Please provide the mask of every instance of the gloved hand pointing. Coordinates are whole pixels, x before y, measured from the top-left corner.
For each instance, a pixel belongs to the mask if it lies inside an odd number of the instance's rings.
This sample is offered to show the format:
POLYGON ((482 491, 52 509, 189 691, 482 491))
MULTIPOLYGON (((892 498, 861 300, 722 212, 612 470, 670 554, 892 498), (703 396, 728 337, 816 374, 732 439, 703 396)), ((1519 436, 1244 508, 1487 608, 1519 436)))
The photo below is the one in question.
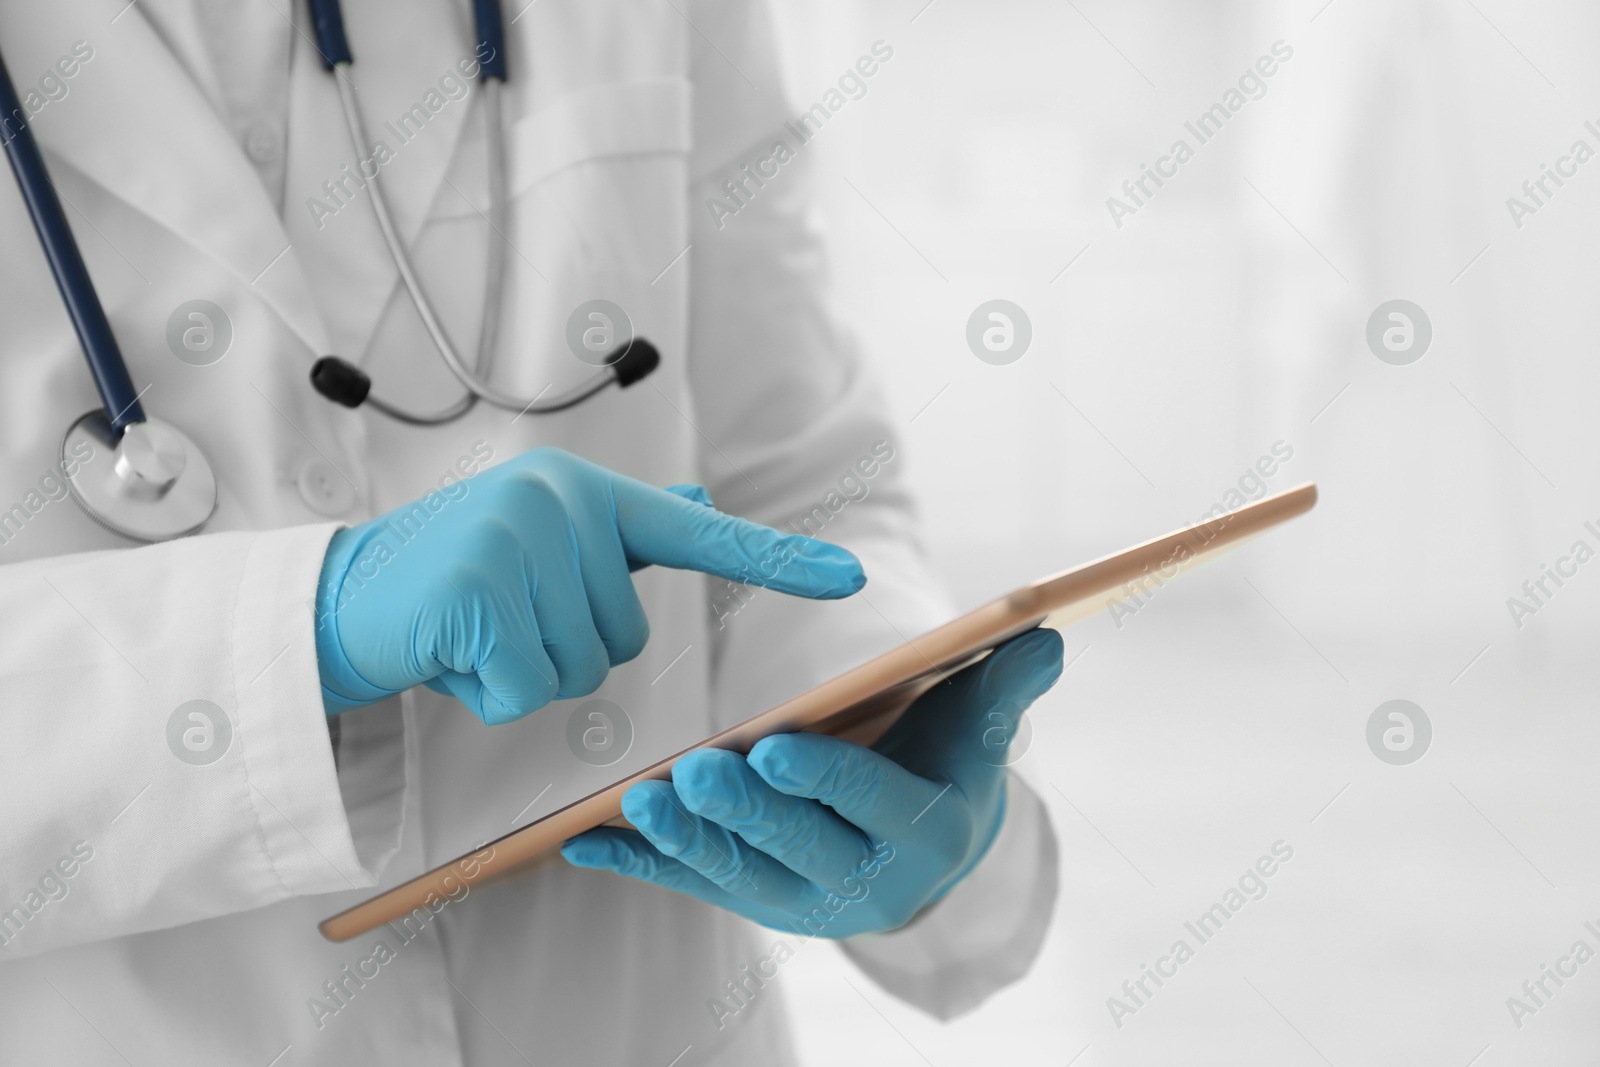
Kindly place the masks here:
POLYGON ((830 599, 848 596, 866 584, 858 560, 841 548, 801 536, 790 535, 718 512, 700 487, 653 488, 558 450, 540 448, 373 521, 335 533, 325 558, 318 589, 316 643, 325 707, 330 715, 376 702, 420 683, 455 696, 488 724, 511 722, 554 700, 591 694, 612 668, 637 656, 646 643, 649 628, 629 572, 651 564, 695 570, 804 597, 830 599))

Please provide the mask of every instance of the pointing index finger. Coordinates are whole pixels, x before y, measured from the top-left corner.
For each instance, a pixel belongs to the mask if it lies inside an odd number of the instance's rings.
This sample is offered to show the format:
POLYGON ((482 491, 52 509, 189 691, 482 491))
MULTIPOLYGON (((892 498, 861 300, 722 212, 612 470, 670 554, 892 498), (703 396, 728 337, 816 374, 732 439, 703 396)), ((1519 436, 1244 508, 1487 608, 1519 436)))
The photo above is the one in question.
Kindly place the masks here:
POLYGON ((864 586, 866 579, 857 558, 843 548, 805 536, 789 534, 717 511, 714 507, 617 475, 613 482, 617 526, 627 556, 632 563, 693 570, 794 595, 817 599, 836 599, 849 596, 864 586))

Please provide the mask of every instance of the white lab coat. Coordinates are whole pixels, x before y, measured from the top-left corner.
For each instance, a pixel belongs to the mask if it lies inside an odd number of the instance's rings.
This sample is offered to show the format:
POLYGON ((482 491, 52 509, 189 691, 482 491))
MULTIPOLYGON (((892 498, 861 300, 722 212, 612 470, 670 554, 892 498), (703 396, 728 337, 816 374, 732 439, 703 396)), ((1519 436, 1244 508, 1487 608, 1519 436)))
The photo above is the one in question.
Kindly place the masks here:
MULTIPOLYGON (((5 745, 0 746, 0 1063, 349 1064, 787 1063, 781 975, 720 1029, 708 1004, 780 937, 670 892, 556 863, 471 894, 409 938, 391 928, 339 945, 318 936, 317 920, 559 805, 937 622, 948 612, 917 552, 898 450, 857 501, 830 494, 859 458, 899 432, 817 296, 823 267, 806 219, 803 157, 718 231, 702 203, 786 118, 765 12, 747 3, 537 3, 510 25, 507 117, 514 211, 497 380, 509 390, 563 389, 590 371, 563 343, 569 310, 596 295, 621 304, 664 356, 650 381, 557 416, 516 418, 486 407, 447 429, 415 430, 329 404, 306 384, 312 359, 332 350, 363 362, 384 397, 427 408, 458 395, 404 299, 364 198, 317 224, 305 202, 351 158, 333 84, 303 33, 295 36, 282 216, 201 86, 137 7, 118 0, 0 5, 0 49, 21 92, 82 40, 95 52, 32 121, 147 410, 178 425, 202 445, 218 475, 221 503, 203 536, 137 548, 91 523, 52 477, 66 424, 99 404, 20 200, 9 181, 0 188, 0 643, 5 745), (426 689, 344 717, 337 767, 319 697, 309 603, 330 532, 434 489, 462 456, 491 447, 496 460, 552 443, 652 483, 704 482, 725 509, 781 524, 824 506, 827 536, 859 552, 871 579, 864 598, 817 606, 653 568, 636 576, 654 633, 646 653, 610 676, 600 694, 626 710, 636 735, 626 758, 603 770, 576 760, 565 742, 570 701, 495 730, 426 689), (220 362, 193 367, 168 350, 168 317, 195 298, 224 308, 234 336, 220 362), (178 705, 199 698, 225 709, 232 734, 220 759, 196 766, 174 756, 167 727, 178 705)), ((965 1010, 1027 969, 1055 896, 1055 845, 1037 799, 1014 783, 1003 837, 970 880, 905 930, 846 947, 880 985, 941 1015, 965 1010)), ((443 106, 382 172, 393 207, 454 337, 473 349, 485 252, 483 131, 475 94, 443 106)), ((472 47, 467 3, 347 3, 361 104, 374 128, 413 105, 472 47)))

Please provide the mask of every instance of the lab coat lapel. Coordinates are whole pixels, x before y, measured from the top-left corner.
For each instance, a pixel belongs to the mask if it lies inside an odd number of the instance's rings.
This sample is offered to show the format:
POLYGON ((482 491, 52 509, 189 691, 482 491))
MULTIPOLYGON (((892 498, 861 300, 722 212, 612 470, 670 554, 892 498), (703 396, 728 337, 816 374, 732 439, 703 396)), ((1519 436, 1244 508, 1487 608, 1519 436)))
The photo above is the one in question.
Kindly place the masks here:
MULTIPOLYGON (((323 70, 311 41, 303 37, 296 44, 290 121, 295 150, 290 159, 285 192, 285 223, 302 258, 331 335, 334 352, 359 361, 399 279, 378 227, 363 174, 375 170, 403 241, 413 248, 437 196, 460 197, 445 181, 464 124, 478 105, 479 83, 462 77, 457 63, 474 55, 472 24, 464 3, 373 1, 344 3, 346 27, 355 60, 348 72, 372 142, 358 153, 347 134, 334 77, 323 70), (452 92, 464 94, 455 99, 440 86, 444 75, 453 75, 452 92)), ((417 263, 426 288, 431 265, 417 263)))
MULTIPOLYGON (((68 96, 45 107, 31 123, 51 166, 69 166, 169 229, 246 281, 314 352, 327 351, 326 331, 282 224, 259 179, 224 124, 135 6, 123 0, 79 0, 73 3, 0 4, 0 35, 9 69, 20 90, 80 39, 94 48, 93 58, 70 80, 68 96)), ((80 236, 94 223, 68 206, 68 214, 80 236)), ((120 250, 138 270, 139 249, 120 250)))

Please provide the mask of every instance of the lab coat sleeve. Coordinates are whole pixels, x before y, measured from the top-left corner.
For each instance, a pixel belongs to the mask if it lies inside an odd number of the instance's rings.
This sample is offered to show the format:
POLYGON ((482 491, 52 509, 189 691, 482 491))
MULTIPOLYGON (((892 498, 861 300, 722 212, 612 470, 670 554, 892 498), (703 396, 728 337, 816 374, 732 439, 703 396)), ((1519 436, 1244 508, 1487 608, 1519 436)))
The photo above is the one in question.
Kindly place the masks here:
POLYGON ((320 696, 310 605, 332 525, 211 535, 141 548, 39 559, 0 567, 0 674, 5 680, 5 745, 0 747, 0 801, 6 843, 0 853, 0 961, 259 907, 288 897, 371 885, 398 842, 403 759, 399 709, 374 707, 345 721, 337 771, 320 696))
MULTIPOLYGON (((707 591, 717 725, 727 726, 949 619, 955 612, 925 561, 906 478, 905 422, 887 409, 873 376, 827 306, 824 253, 809 219, 815 147, 799 145, 787 130, 770 23, 763 5, 706 3, 696 7, 695 21, 726 55, 705 47, 695 65, 695 137, 690 210, 692 218, 690 354, 692 409, 702 443, 700 472, 719 508, 842 544, 862 558, 869 585, 854 598, 822 605, 712 580, 707 591), (760 186, 749 180, 733 214, 724 186, 781 139, 795 154, 760 186), (764 88, 752 95, 745 76, 764 88)), ((885 988, 935 1014, 947 1016, 970 1008, 1026 971, 1039 951, 1055 896, 1057 863, 1052 832, 1042 804, 1013 776, 1005 824, 993 848, 968 879, 902 931, 847 946, 847 953, 885 988)))
POLYGON ((1014 773, 1008 779, 1007 813, 998 836, 979 866, 944 897, 898 931, 855 938, 843 943, 844 952, 883 988, 939 1018, 950 1019, 974 1009, 996 991, 1022 978, 1037 957, 1050 921, 1058 891, 1058 854, 1056 840, 1043 801, 1014 773))

